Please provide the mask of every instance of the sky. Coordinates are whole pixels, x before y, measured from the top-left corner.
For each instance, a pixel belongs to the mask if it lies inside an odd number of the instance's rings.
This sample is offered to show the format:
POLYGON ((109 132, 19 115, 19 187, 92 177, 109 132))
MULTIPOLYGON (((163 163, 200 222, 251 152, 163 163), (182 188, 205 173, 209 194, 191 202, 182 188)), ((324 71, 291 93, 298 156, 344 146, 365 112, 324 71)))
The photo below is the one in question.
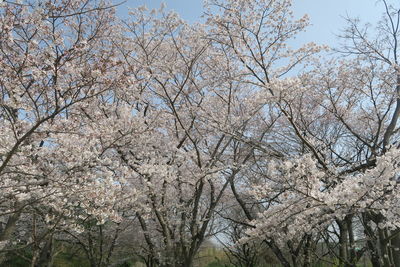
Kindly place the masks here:
MULTIPOLYGON (((345 25, 343 16, 358 17, 363 22, 375 23, 380 18, 383 12, 383 4, 375 0, 293 0, 293 10, 296 18, 308 13, 312 25, 308 29, 306 33, 301 33, 293 43, 293 46, 310 42, 315 42, 319 44, 324 44, 332 46, 338 46, 338 41, 337 34, 340 34, 340 31, 345 25)), ((150 8, 158 8, 163 1, 166 5, 168 9, 174 9, 184 19, 190 22, 199 21, 203 11, 202 0, 127 0, 118 10, 119 15, 126 16, 127 12, 127 7, 135 7, 145 5, 150 8)), ((396 3, 396 0, 391 1, 396 3)))

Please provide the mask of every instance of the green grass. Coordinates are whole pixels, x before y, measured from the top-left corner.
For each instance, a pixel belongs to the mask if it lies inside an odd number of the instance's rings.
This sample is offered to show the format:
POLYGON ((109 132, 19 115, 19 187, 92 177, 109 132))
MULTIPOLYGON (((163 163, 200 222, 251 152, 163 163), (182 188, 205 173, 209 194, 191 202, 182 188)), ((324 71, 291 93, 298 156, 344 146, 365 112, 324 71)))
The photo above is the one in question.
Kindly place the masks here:
MULTIPOLYGON (((215 248, 204 248, 199 254, 195 262, 195 267, 235 267, 230 264, 227 256, 223 250, 215 248)), ((88 261, 82 253, 78 253, 70 254, 73 252, 64 246, 61 252, 56 255, 54 259, 54 267, 91 267, 88 261)), ((24 258, 31 259, 31 251, 27 249, 19 252, 21 254, 9 254, 6 261, 2 263, 1 267, 23 267, 30 266, 30 262, 24 258)), ((135 264, 134 260, 122 264, 117 267, 140 267, 145 265, 143 264, 135 264)), ((315 267, 335 267, 339 265, 335 264, 329 264, 322 262, 319 263, 312 266, 315 267)), ((373 267, 369 262, 364 263, 362 259, 356 267, 373 267)), ((278 264, 262 264, 257 267, 282 267, 278 264)))

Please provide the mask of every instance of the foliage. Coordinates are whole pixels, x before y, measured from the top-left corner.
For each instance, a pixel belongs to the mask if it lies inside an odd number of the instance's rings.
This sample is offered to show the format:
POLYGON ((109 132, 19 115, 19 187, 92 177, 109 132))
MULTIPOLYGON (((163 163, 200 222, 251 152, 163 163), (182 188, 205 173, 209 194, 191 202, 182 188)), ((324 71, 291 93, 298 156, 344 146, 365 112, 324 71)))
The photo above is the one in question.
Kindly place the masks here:
POLYGON ((348 26, 342 33, 343 46, 332 55, 325 55, 330 48, 311 43, 292 49, 288 43, 310 24, 307 15, 297 18, 291 12, 291 0, 205 0, 204 23, 189 24, 163 6, 156 10, 139 7, 131 9, 127 18, 122 20, 115 16, 115 3, 103 0, 21 0, 0 2, 0 237, 1 263, 40 266, 79 264, 94 267, 128 265, 137 261, 149 267, 170 267, 220 264, 247 267, 272 264, 308 267, 323 263, 347 267, 354 267, 367 257, 374 267, 400 266, 400 228, 399 161, 400 71, 398 59, 399 8, 381 0, 384 15, 374 35, 356 20, 347 18, 348 26), (209 240, 219 241, 222 250, 213 249, 209 240))

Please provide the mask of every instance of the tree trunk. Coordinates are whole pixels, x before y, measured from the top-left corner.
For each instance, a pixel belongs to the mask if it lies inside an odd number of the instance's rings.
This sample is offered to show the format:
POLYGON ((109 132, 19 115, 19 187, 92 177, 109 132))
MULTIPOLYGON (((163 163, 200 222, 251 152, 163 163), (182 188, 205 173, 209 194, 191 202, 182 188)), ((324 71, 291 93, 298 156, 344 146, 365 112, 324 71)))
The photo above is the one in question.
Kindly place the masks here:
MULTIPOLYGON (((0 250, 2 250, 6 247, 9 242, 8 242, 15 230, 16 224, 21 214, 21 210, 18 211, 10 215, 4 228, 0 230, 0 250)), ((0 266, 6 259, 6 253, 1 253, 0 256, 0 266)))
POLYGON ((348 245, 349 253, 349 261, 347 265, 350 267, 356 267, 358 259, 356 250, 355 245, 355 240, 353 228, 353 219, 352 221, 353 216, 350 215, 345 217, 345 222, 347 226, 348 233, 349 247, 348 245))
POLYGON ((287 267, 291 267, 290 263, 289 262, 285 257, 282 252, 276 245, 273 241, 268 241, 270 242, 265 241, 267 244, 271 249, 280 262, 282 266, 287 267))
POLYGON ((51 267, 53 264, 54 247, 54 243, 53 236, 50 236, 46 241, 45 245, 44 246, 41 250, 40 253, 36 259, 37 260, 35 264, 33 265, 36 267, 51 267))
POLYGON ((337 220, 337 223, 339 227, 340 232, 339 235, 339 266, 342 267, 347 267, 348 257, 348 226, 346 222, 337 220))
POLYGON ((379 242, 381 255, 383 263, 383 267, 391 267, 393 266, 390 261, 389 252, 389 246, 388 248, 389 243, 386 237, 385 230, 383 229, 378 229, 379 242))
POLYGON ((309 234, 306 238, 306 241, 304 247, 304 260, 303 267, 311 267, 311 257, 310 253, 312 240, 312 236, 310 235, 309 234))
POLYGON ((370 259, 373 267, 381 267, 382 265, 380 261, 379 253, 377 247, 378 249, 378 241, 374 231, 369 224, 372 222, 371 215, 368 213, 363 213, 362 216, 364 228, 364 234, 366 235, 367 239, 367 248, 370 255, 370 259))
POLYGON ((394 236, 391 241, 392 246, 392 250, 393 260, 394 266, 400 266, 400 234, 397 230, 396 232, 398 233, 394 233, 394 236))
MULTIPOLYGON (((0 236, 0 242, 6 241, 10 238, 15 229, 17 221, 19 220, 22 210, 20 207, 19 203, 15 203, 14 205, 14 209, 17 210, 12 214, 10 215, 4 228, 5 229, 1 229, 0 236)), ((0 248, 0 250, 3 249, 6 243, 7 242, 4 242, 0 248)))

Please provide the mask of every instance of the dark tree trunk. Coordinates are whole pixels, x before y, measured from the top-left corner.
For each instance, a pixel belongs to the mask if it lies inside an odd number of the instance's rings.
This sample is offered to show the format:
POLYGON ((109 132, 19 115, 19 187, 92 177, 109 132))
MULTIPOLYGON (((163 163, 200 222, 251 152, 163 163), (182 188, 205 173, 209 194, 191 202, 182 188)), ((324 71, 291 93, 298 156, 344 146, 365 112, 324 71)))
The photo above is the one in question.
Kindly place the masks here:
POLYGON ((340 232, 339 235, 339 266, 342 267, 347 267, 348 257, 348 226, 346 222, 337 220, 337 223, 339 227, 340 232))
POLYGON ((50 236, 46 241, 46 242, 43 248, 41 249, 36 262, 34 265, 36 267, 49 267, 53 266, 54 247, 54 243, 53 236, 50 236))
POLYGON ((394 266, 400 266, 400 234, 397 230, 396 232, 398 233, 394 233, 394 236, 391 241, 392 247, 393 260, 394 266))

